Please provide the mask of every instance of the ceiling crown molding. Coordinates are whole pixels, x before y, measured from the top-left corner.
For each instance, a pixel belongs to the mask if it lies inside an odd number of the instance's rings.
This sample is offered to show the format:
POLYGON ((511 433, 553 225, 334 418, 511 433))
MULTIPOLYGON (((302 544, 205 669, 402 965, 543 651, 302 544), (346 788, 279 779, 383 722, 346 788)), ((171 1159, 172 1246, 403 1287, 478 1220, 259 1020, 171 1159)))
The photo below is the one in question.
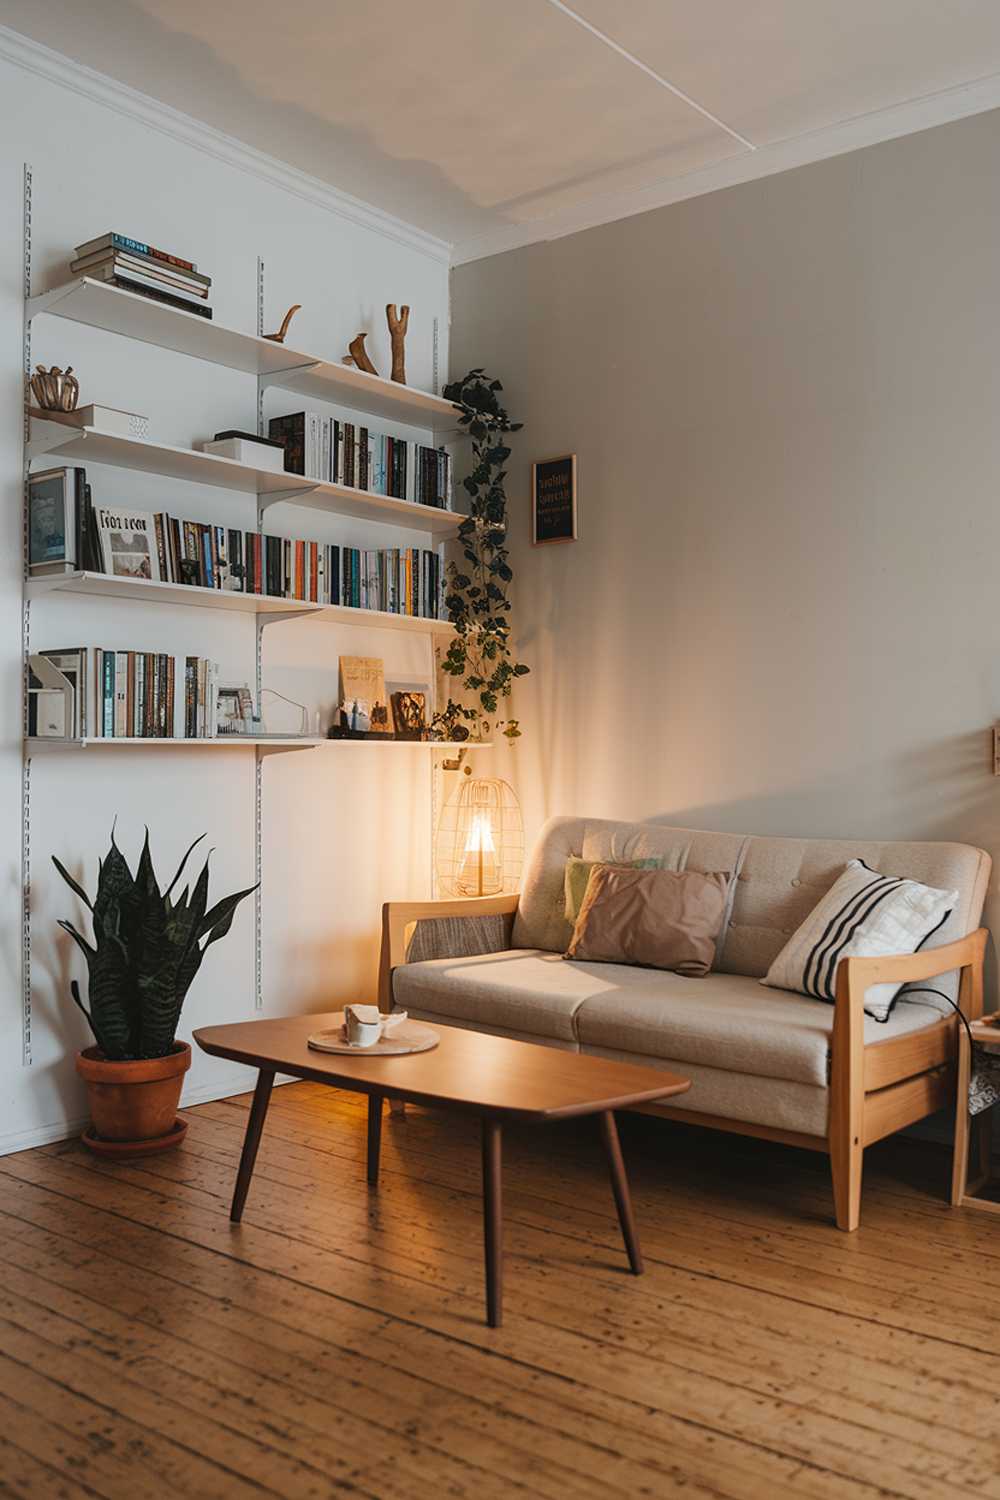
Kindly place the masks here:
POLYGON ((331 213, 445 264, 450 260, 451 244, 327 183, 120 82, 71 59, 0 24, 0 58, 70 90, 238 170, 246 172, 331 213))
POLYGON ((716 163, 673 178, 666 178, 622 192, 600 195, 545 216, 515 224, 506 225, 454 245, 452 259, 455 265, 562 237, 675 203, 959 120, 1000 107, 1000 75, 994 75, 842 122, 833 126, 729 156, 716 163))

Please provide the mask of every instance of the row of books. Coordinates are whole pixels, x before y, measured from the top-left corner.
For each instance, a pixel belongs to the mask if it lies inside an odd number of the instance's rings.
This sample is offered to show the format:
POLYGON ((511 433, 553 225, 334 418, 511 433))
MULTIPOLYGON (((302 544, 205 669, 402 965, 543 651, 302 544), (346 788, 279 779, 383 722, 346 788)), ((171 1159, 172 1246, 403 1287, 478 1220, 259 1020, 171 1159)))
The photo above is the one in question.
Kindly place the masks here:
POLYGON ((112 231, 77 246, 70 268, 73 274, 86 276, 210 319, 213 311, 207 303, 212 279, 198 270, 196 264, 139 240, 112 231))
POLYGON ((301 411, 270 419, 268 436, 285 447, 285 470, 309 478, 444 509, 452 509, 452 475, 450 454, 444 448, 434 448, 312 412, 301 411))
MULTIPOLYGON (((173 656, 163 653, 80 647, 32 654, 29 658, 28 695, 28 734, 35 738, 139 738, 168 739, 177 737, 177 663, 173 656)), ((187 656, 183 674, 182 734, 187 738, 212 738, 218 734, 219 685, 217 664, 205 658, 187 656)))
POLYGON ((433 619, 440 617, 443 574, 440 557, 430 549, 410 548, 358 549, 285 538, 176 518, 164 512, 150 513, 94 505, 83 467, 67 467, 32 476, 29 487, 29 570, 34 577, 83 569, 118 577, 167 582, 312 602, 375 609, 433 619))

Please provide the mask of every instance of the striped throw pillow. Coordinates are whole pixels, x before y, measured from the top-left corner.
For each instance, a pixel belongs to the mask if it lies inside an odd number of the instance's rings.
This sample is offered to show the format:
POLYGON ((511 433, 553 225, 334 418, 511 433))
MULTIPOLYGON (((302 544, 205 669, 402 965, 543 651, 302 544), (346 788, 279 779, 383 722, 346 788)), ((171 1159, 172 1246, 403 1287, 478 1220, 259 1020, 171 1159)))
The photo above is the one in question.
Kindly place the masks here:
MULTIPOLYGON (((797 992, 831 1003, 835 1000, 835 976, 840 959, 850 956, 872 957, 914 953, 944 923, 958 898, 958 891, 933 889, 914 881, 877 874, 860 860, 852 860, 775 959, 761 984, 797 992)), ((886 983, 870 987, 865 997, 864 1009, 878 1021, 886 1022, 902 984, 886 983)))

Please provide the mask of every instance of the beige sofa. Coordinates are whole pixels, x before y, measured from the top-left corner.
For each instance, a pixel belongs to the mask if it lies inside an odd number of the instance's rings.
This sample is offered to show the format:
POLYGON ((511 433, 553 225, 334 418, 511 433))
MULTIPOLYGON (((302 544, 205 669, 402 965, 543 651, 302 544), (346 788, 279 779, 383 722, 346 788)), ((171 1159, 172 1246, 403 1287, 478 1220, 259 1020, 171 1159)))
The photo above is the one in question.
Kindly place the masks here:
POLYGON ((384 908, 380 1004, 402 1006, 416 1017, 604 1056, 659 1065, 693 1080, 682 1106, 650 1105, 650 1112, 830 1153, 837 1224, 848 1231, 859 1222, 862 1161, 865 1146, 934 1112, 953 1097, 956 1018, 934 995, 903 993, 884 1025, 863 1013, 863 995, 869 985, 892 979, 930 983, 958 1000, 968 1017, 981 1014, 984 929, 977 930, 992 863, 985 851, 957 843, 770 838, 561 816, 546 824, 531 858, 521 896, 434 903, 392 903, 384 908), (564 867, 571 854, 594 860, 679 859, 684 869, 733 872, 730 905, 712 973, 700 979, 631 966, 570 961, 562 958, 571 930, 564 914, 564 867), (927 949, 905 957, 843 960, 838 969, 835 1006, 758 984, 778 952, 851 858, 858 856, 877 871, 960 892, 954 909, 927 949))

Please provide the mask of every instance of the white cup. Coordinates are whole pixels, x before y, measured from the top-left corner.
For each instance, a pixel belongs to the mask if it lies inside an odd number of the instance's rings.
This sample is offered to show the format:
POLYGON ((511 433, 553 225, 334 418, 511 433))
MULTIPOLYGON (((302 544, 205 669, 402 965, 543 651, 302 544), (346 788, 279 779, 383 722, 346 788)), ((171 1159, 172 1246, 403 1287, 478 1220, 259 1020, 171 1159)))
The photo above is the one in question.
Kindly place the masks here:
POLYGON ((348 1041, 352 1046, 365 1047, 375 1046, 382 1033, 382 1024, 376 1007, 366 1005, 350 1006, 345 1007, 344 1016, 345 1033, 348 1041))

